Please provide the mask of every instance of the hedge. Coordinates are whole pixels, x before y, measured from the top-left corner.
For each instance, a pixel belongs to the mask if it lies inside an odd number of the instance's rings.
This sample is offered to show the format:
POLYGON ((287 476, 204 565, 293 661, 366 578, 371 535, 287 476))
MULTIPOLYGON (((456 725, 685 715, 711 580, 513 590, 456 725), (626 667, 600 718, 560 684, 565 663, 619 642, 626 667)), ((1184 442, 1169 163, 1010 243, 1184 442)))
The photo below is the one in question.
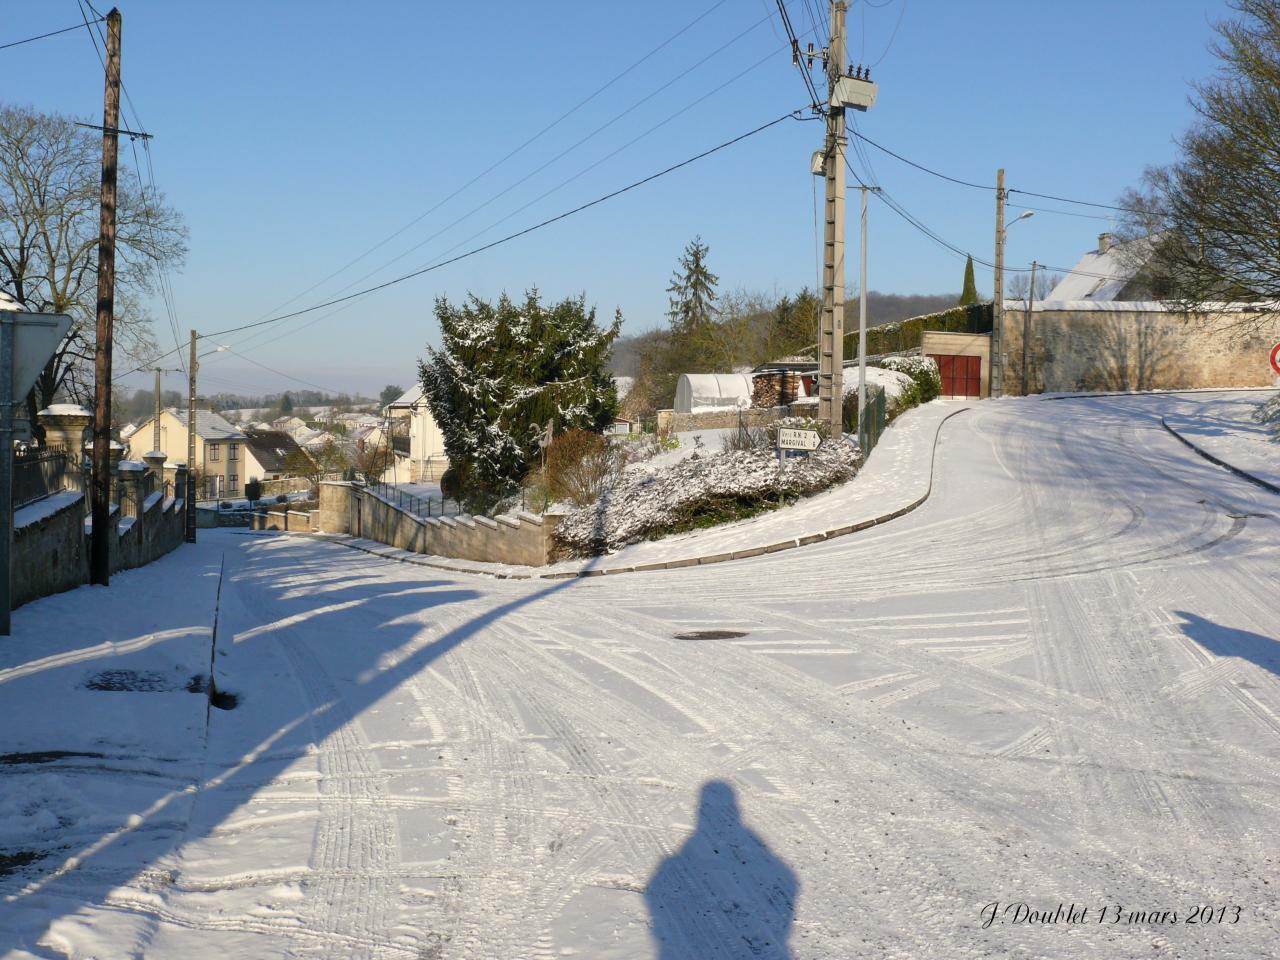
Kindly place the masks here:
MULTIPOLYGON (((924 330, 978 334, 990 333, 993 327, 993 303, 985 302, 964 306, 957 306, 938 312, 868 328, 867 356, 874 356, 911 351, 920 348, 924 330)), ((856 330, 845 333, 843 351, 845 358, 856 357, 858 352, 858 334, 856 330)), ((816 346, 805 353, 816 357, 816 346)))

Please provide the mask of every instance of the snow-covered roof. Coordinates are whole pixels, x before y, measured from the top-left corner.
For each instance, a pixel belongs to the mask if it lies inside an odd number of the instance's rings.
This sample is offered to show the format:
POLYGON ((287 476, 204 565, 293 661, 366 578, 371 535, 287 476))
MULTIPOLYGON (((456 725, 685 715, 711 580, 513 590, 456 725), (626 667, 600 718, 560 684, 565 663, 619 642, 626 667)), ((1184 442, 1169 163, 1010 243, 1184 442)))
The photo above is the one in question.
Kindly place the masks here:
POLYGON ((12 296, 0 290, 0 310, 17 311, 25 311, 25 307, 12 296))
POLYGON ((687 413, 697 410, 745 408, 751 405, 753 391, 752 376, 745 374, 681 374, 678 380, 674 408, 676 412, 687 413))
POLYGON ((417 384, 407 390, 398 398, 386 406, 389 408, 407 408, 412 407, 422 401, 423 395, 421 384, 417 384))
POLYGON ((1111 301, 1118 300, 1122 291, 1150 259, 1154 248, 1154 238, 1145 237, 1121 242, 1101 243, 1100 248, 1086 253, 1075 266, 1044 298, 1053 301, 1076 301, 1080 300, 1111 301))
MULTIPOLYGON (((234 440, 243 439, 245 435, 220 415, 209 410, 196 408, 196 434, 204 440, 219 440, 223 439, 234 440)), ((186 409, 169 408, 168 412, 175 416, 184 426, 189 422, 186 409)))

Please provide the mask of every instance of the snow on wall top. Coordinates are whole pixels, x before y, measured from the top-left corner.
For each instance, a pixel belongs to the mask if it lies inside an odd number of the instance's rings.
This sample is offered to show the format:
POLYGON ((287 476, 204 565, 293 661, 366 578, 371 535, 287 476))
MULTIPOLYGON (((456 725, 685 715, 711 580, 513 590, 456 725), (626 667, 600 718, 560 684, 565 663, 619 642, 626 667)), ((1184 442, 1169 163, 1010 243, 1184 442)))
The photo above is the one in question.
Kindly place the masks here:
POLYGON ((678 380, 674 408, 676 412, 687 413, 700 410, 750 407, 753 393, 752 378, 749 374, 681 374, 678 380))
POLYGON ((68 415, 91 416, 90 411, 81 405, 73 403, 56 403, 50 405, 43 410, 39 411, 38 416, 51 415, 55 416, 68 415))

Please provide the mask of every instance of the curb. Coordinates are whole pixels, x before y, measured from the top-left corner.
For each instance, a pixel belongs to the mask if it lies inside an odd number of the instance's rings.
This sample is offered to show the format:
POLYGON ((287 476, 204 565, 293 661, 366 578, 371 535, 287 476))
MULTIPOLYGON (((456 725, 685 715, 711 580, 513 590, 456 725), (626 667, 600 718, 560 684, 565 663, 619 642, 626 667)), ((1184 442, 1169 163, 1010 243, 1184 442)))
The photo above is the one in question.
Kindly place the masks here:
POLYGON ((1275 494, 1280 495, 1280 487, 1245 471, 1222 460, 1198 446, 1178 432, 1167 423, 1164 416, 1160 416, 1161 424, 1167 432, 1204 459, 1231 472, 1240 478, 1259 486, 1275 494))
POLYGON ((1157 397, 1207 393, 1223 393, 1269 391, 1277 389, 1273 386, 1259 387, 1191 388, 1176 390, 1122 391, 1111 391, 1061 394, 1057 395, 1034 395, 1039 402, 1049 402, 1076 399, 1111 398, 1116 397, 1157 397))
MULTIPOLYGON (((828 530, 766 545, 696 557, 607 568, 592 568, 537 574, 468 569, 417 558, 424 555, 390 555, 335 536, 315 533, 301 535, 325 540, 389 560, 458 573, 488 576, 500 579, 531 580, 557 580, 676 569, 746 559, 791 549, 844 536, 892 521, 912 512, 928 501, 933 489, 938 441, 943 425, 952 418, 974 408, 963 407, 950 413, 939 421, 935 430, 930 457, 929 484, 923 495, 911 503, 883 515, 828 530)), ((289 531, 269 531, 278 535, 291 535, 289 531)))

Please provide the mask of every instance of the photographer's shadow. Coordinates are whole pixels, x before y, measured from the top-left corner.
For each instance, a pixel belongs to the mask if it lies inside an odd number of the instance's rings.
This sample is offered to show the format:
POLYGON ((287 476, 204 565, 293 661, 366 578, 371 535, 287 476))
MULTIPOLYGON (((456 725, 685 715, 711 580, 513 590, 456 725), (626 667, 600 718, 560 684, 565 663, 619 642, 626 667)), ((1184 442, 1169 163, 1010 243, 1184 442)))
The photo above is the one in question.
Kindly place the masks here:
POLYGON ((767 847, 762 839, 743 824, 733 788, 724 782, 711 781, 701 788, 696 829, 677 852, 663 861, 650 880, 645 895, 660 960, 700 960, 707 957, 740 957, 755 960, 790 960, 788 944, 799 884, 795 873, 767 847))

